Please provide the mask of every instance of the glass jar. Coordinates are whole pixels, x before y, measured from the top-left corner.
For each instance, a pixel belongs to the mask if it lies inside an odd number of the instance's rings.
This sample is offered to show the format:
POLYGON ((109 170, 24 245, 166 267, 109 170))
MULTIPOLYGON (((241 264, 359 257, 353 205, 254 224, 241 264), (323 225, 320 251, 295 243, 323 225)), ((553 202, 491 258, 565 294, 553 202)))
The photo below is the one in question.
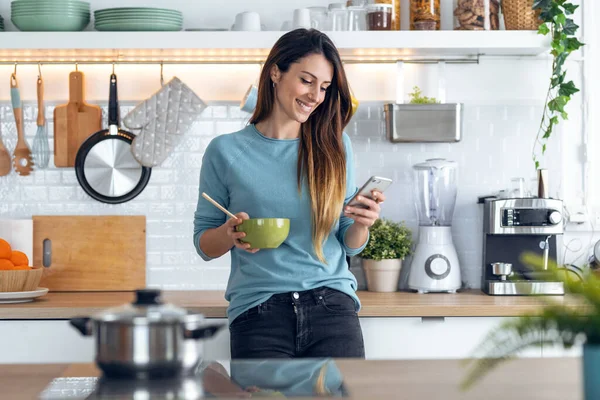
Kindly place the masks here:
POLYGON ((392 17, 393 13, 392 4, 372 4, 367 7, 367 26, 368 30, 372 31, 391 30, 393 29, 392 17))
POLYGON ((410 0, 410 30, 440 30, 440 0, 410 0))
POLYGON ((367 11, 365 7, 357 7, 353 6, 347 8, 348 16, 348 31, 367 31, 367 11))
POLYGON ((454 30, 499 30, 499 0, 454 0, 454 30))
POLYGON ((322 31, 331 31, 331 26, 330 19, 328 15, 328 9, 325 7, 308 7, 310 12, 311 28, 313 28, 322 31))
POLYGON ((401 30, 401 0, 374 0, 374 4, 390 4, 392 7, 392 30, 401 30))
POLYGON ((348 11, 346 7, 345 3, 331 3, 328 7, 329 12, 331 31, 348 31, 348 11))

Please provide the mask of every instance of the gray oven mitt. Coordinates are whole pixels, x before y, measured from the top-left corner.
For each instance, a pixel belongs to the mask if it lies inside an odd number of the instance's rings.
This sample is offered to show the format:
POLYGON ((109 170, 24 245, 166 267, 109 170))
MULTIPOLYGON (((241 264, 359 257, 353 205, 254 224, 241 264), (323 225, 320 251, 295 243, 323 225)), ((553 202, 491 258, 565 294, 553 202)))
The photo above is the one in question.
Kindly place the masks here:
POLYGON ((184 133, 188 131, 193 123, 207 106, 193 91, 178 78, 174 77, 157 92, 148 99, 137 105, 132 111, 127 114, 123 120, 124 125, 131 130, 140 130, 140 132, 134 139, 131 147, 134 158, 143 166, 152 167, 159 165, 169 156, 180 141, 184 133))

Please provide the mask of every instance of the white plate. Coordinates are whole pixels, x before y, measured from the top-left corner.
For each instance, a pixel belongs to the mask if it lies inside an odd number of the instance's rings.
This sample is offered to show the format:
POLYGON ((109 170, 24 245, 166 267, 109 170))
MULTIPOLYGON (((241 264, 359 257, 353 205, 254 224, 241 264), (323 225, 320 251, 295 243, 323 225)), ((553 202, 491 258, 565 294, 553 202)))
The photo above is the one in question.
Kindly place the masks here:
POLYGON ((49 289, 39 287, 33 291, 9 292, 0 292, 0 304, 21 303, 33 301, 34 298, 40 297, 48 293, 49 289))

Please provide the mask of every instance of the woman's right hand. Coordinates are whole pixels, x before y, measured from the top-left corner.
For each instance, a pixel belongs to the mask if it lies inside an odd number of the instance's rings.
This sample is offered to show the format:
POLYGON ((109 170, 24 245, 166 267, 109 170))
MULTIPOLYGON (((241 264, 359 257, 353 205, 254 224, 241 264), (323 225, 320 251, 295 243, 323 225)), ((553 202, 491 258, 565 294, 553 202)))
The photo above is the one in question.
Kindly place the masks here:
POLYGON ((235 247, 246 251, 253 254, 259 251, 259 249, 251 249, 249 244, 240 242, 242 241, 239 240, 243 238, 247 235, 243 232, 237 232, 236 229, 237 225, 240 225, 244 220, 249 219, 248 213, 243 212, 235 214, 237 218, 230 218, 225 224, 227 229, 226 230, 228 236, 232 241, 235 247))

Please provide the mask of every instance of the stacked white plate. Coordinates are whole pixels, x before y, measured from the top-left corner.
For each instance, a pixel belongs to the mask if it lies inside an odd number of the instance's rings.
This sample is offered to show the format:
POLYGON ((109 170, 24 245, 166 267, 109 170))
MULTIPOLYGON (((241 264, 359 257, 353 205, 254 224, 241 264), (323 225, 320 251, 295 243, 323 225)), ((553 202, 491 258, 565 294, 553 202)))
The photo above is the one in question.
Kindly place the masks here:
POLYGON ((11 20, 18 29, 22 31, 83 31, 90 21, 90 5, 88 2, 76 0, 16 0, 11 2, 11 20))
POLYGON ((183 26, 183 17, 181 12, 176 10, 146 7, 124 7, 122 8, 113 8, 98 10, 94 11, 95 25, 95 29, 99 31, 180 31, 183 26))

